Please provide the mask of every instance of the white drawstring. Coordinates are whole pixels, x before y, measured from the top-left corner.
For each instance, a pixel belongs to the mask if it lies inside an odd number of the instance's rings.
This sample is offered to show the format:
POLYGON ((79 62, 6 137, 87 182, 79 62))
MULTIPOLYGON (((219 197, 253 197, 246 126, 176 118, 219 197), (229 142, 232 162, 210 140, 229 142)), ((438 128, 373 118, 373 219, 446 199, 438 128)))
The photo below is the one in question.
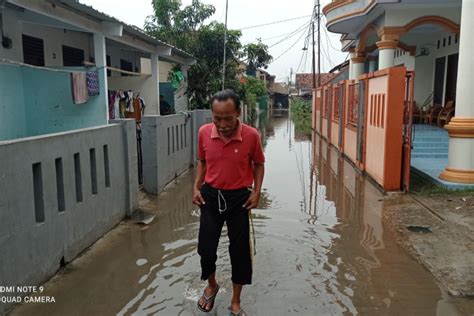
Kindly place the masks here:
POLYGON ((227 203, 221 191, 222 190, 218 190, 218 206, 220 214, 224 213, 227 209, 227 203), (224 208, 221 207, 221 197, 224 202, 224 208))

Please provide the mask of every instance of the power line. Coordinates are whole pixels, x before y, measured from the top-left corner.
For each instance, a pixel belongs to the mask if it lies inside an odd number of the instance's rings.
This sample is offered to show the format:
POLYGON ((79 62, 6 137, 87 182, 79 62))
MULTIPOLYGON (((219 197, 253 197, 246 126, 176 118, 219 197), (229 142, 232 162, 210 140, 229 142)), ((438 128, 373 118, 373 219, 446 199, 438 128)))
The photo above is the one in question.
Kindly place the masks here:
POLYGON ((309 23, 305 23, 305 24, 301 26, 297 29, 284 38, 269 46, 269 48, 273 47, 293 37, 306 27, 310 24, 309 23))
POLYGON ((326 35, 326 38, 330 45, 332 49, 338 52, 339 51, 341 50, 337 48, 336 48, 332 45, 332 41, 329 39, 330 37, 328 32, 326 28, 323 28, 324 31, 326 35))
POLYGON ((313 15, 304 15, 306 16, 302 16, 288 19, 277 21, 267 23, 263 24, 250 26, 241 28, 238 28, 238 30, 243 30, 260 27, 270 25, 286 22, 300 19, 312 16, 313 15))
POLYGON ((284 55, 285 54, 295 46, 301 39, 305 33, 306 32, 302 32, 301 34, 295 42, 287 49, 272 61, 274 62, 284 55))
POLYGON ((270 40, 286 36, 290 35, 295 31, 307 25, 307 22, 304 23, 304 24, 299 27, 295 30, 289 33, 282 34, 275 36, 274 36, 267 38, 263 38, 260 40, 265 41, 270 40))
MULTIPOLYGON (((303 52, 297 68, 296 73, 298 73, 302 64, 303 60, 305 60, 305 62, 303 68, 303 72, 305 72, 307 56, 308 52, 308 48, 310 31, 310 27, 308 27, 308 34, 305 40, 303 52)), ((311 26, 312 22, 313 23, 315 16, 315 12, 313 7, 313 14, 308 26, 311 26)))

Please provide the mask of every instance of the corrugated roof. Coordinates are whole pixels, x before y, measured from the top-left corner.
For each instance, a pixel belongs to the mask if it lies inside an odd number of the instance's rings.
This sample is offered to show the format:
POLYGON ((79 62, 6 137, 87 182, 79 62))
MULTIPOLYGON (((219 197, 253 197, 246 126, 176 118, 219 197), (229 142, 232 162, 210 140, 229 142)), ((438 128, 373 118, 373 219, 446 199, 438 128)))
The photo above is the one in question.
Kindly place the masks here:
POLYGON ((122 24, 125 32, 126 31, 150 43, 155 44, 163 45, 171 48, 174 54, 182 57, 195 59, 195 57, 188 53, 180 49, 160 40, 153 37, 147 34, 140 28, 126 23, 116 18, 98 10, 89 5, 81 3, 77 0, 59 0, 57 1, 67 7, 80 12, 100 21, 111 22, 122 24))

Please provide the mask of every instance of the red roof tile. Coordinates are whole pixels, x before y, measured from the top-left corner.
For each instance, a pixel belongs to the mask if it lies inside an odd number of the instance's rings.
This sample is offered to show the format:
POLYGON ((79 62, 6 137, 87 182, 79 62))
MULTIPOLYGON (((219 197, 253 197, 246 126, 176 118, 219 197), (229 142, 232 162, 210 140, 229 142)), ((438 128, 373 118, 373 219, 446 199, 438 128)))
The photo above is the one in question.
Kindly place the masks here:
MULTIPOLYGON (((313 85, 312 81, 313 77, 312 73, 299 73, 301 74, 296 74, 295 82, 297 90, 298 89, 312 89, 313 85)), ((337 76, 337 73, 322 73, 320 74, 316 74, 316 82, 318 82, 318 76, 321 76, 321 85, 337 76)))

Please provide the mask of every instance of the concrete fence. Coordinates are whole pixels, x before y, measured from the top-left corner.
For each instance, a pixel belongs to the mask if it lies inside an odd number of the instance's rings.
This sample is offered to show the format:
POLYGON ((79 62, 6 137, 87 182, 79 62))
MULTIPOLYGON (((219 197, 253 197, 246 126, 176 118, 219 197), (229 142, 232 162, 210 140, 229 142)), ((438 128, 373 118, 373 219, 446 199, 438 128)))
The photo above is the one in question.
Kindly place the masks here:
POLYGON ((192 112, 193 140, 192 165, 193 163, 194 165, 197 160, 197 154, 198 136, 198 132, 200 127, 205 124, 213 122, 212 121, 212 115, 210 110, 196 110, 192 112))
POLYGON ((180 114, 165 116, 144 116, 142 119, 142 128, 143 174, 143 186, 144 190, 150 193, 157 194, 161 192, 165 186, 181 173, 190 168, 196 162, 197 132, 202 125, 211 121, 211 114, 209 110, 197 110, 184 114, 180 114))
MULTIPOLYGON (((125 120, 120 123, 99 127, 9 141, 0 142, 0 160, 2 164, 0 172, 0 286, 37 285, 49 279, 59 268, 61 263, 69 262, 138 207, 138 191, 135 130, 135 123, 131 120, 125 120)), ((0 303, 0 316, 5 310, 6 306, 0 303)))

